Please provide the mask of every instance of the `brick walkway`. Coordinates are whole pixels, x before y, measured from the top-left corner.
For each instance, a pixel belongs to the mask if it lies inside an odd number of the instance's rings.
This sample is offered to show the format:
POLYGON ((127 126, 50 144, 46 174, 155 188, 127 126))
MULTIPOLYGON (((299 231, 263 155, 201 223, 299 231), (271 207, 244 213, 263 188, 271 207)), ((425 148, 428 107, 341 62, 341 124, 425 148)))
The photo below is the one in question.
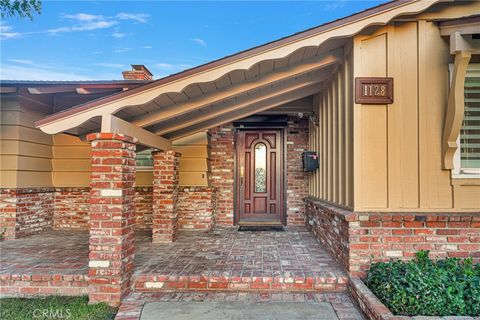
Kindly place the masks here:
MULTIPOLYGON (((298 227, 282 231, 239 232, 235 229, 217 229, 209 233, 184 232, 180 234, 177 241, 171 244, 152 244, 149 232, 137 232, 136 240, 135 271, 134 275, 135 291, 147 292, 167 290, 172 291, 210 290, 301 291, 344 291, 348 277, 327 252, 305 228, 298 227)), ((0 274, 2 281, 14 281, 20 280, 12 276, 23 277, 22 281, 35 281, 31 279, 44 279, 43 287, 50 280, 62 280, 67 274, 66 281, 72 278, 86 282, 88 270, 88 233, 79 231, 49 231, 38 235, 1 243, 0 274)), ((4 282, 5 286, 13 286, 14 282, 4 282)), ((81 283, 82 288, 87 283, 81 283)))
POLYGON ((333 307, 339 320, 361 320, 365 319, 355 304, 346 293, 259 293, 237 292, 187 292, 181 293, 178 292, 174 293, 133 293, 123 301, 115 320, 134 320, 139 319, 145 303, 159 301, 204 301, 257 302, 266 303, 273 302, 298 303, 310 303, 329 302, 333 307))

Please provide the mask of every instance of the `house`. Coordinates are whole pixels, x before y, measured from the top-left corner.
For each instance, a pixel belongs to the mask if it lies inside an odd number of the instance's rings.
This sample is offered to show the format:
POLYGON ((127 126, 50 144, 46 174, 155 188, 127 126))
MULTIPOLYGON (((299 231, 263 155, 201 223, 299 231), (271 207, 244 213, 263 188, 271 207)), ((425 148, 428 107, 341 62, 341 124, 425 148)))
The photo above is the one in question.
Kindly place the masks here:
MULTIPOLYGON (((214 227, 251 226, 306 226, 350 276, 363 276, 373 261, 413 257, 416 251, 428 248, 433 256, 470 257, 480 260, 480 2, 476 1, 397 0, 152 82, 149 70, 139 65, 132 66, 135 80, 59 83, 1 81, 2 137, 0 220, 7 242, 52 228, 59 230, 90 230, 87 286, 91 301, 104 301, 116 306, 132 288, 135 250, 134 229, 152 230, 152 243, 175 243, 179 230, 211 231, 214 227)), ((24 280, 6 276, 4 286, 14 291, 15 282, 24 280)), ((145 288, 160 289, 165 283, 156 278, 145 288)), ((297 288, 283 283, 280 289, 297 288)), ((305 281, 302 288, 316 288, 305 281)))

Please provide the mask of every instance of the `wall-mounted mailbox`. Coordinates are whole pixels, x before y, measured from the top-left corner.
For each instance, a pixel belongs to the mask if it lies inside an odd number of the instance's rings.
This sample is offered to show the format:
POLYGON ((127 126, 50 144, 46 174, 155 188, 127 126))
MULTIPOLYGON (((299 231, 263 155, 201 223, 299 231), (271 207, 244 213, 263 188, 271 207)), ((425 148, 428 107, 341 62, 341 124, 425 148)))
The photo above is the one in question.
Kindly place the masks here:
POLYGON ((306 172, 311 172, 316 170, 319 166, 319 159, 317 153, 313 151, 307 151, 303 152, 303 170, 306 172))

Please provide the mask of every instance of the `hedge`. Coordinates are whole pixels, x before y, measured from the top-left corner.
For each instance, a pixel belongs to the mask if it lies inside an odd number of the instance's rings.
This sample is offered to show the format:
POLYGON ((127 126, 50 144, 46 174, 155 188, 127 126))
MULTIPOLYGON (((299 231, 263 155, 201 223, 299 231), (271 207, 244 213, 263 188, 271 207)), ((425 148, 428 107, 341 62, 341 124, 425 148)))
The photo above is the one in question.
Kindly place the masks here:
POLYGON ((408 261, 393 260, 389 262, 379 262, 373 264, 367 275, 365 283, 376 296, 396 315, 414 316, 418 315, 429 316, 480 316, 480 264, 473 265, 471 258, 464 259, 448 258, 434 261, 428 258, 429 251, 418 251, 414 260, 408 261))

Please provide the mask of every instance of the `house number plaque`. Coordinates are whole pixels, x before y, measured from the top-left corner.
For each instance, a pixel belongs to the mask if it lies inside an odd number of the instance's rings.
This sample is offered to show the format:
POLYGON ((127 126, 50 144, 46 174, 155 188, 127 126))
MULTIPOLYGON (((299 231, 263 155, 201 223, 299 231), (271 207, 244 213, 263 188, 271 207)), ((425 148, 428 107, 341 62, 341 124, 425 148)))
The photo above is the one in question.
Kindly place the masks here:
POLYGON ((393 103, 393 78, 359 77, 355 79, 355 103, 360 104, 380 104, 384 105, 393 103))

